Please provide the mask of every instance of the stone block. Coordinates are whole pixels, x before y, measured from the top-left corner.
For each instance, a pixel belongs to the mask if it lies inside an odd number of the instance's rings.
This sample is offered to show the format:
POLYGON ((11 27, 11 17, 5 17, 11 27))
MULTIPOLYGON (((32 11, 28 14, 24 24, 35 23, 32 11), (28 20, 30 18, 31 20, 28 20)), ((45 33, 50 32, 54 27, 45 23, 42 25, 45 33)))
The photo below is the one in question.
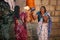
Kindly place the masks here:
POLYGON ((17 6, 18 4, 21 8, 25 6, 26 6, 26 0, 17 0, 16 3, 17 6))
POLYGON ((50 37, 49 40, 60 40, 60 37, 54 36, 55 37, 50 37))
POLYGON ((55 12, 54 11, 50 11, 50 15, 53 16, 55 16, 55 12))
POLYGON ((59 18, 60 19, 59 17, 50 17, 52 18, 52 22, 60 22, 59 18))
POLYGON ((50 0, 50 5, 56 5, 56 0, 50 0))
POLYGON ((55 11, 55 16, 60 16, 60 11, 55 11))
POLYGON ((50 11, 55 11, 55 6, 51 6, 50 4, 50 11))
POLYGON ((48 5, 49 4, 49 0, 42 0, 42 5, 48 5))
POLYGON ((60 0, 57 0, 57 5, 60 5, 60 0))
POLYGON ((60 27, 60 23, 52 23, 52 29, 57 29, 55 28, 59 29, 60 27))
POLYGON ((36 12, 39 11, 41 6, 36 6, 36 12))
POLYGON ((51 36, 59 36, 60 34, 60 29, 52 29, 51 34, 51 36))
POLYGON ((36 5, 41 5, 41 0, 37 0, 39 1, 35 0, 35 5, 38 6, 36 5))
POLYGON ((60 6, 56 6, 56 10, 60 10, 60 6))
POLYGON ((50 6, 48 5, 49 6, 45 6, 47 11, 50 11, 50 6))
POLYGON ((51 38, 50 36, 49 40, 53 40, 52 36, 51 38))
POLYGON ((60 39, 59 35, 57 38, 57 35, 54 39, 56 40, 60 40, 60 39))

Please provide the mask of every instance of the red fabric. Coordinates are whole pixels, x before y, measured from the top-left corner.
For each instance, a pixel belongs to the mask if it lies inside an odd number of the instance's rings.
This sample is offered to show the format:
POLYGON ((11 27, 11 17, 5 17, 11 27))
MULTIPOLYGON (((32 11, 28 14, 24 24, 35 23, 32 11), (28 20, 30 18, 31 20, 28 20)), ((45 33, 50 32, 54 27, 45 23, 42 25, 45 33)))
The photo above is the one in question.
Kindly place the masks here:
MULTIPOLYGON (((15 26, 14 31, 15 29, 16 40, 27 40, 27 31, 24 27, 24 25, 19 23, 19 21, 15 21, 18 19, 15 17, 14 16, 15 22, 15 26)), ((21 16, 21 17, 22 18, 24 15, 21 16)))

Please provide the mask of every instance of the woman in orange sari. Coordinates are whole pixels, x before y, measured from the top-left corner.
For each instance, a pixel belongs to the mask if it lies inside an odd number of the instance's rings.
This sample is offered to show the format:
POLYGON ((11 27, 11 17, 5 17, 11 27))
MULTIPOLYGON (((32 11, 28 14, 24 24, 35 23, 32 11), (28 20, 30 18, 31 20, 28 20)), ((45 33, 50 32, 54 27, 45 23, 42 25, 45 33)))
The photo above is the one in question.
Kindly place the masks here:
POLYGON ((30 20, 31 18, 30 22, 34 22, 34 20, 35 20, 33 16, 35 8, 35 0, 26 0, 26 5, 29 6, 30 10, 30 20))

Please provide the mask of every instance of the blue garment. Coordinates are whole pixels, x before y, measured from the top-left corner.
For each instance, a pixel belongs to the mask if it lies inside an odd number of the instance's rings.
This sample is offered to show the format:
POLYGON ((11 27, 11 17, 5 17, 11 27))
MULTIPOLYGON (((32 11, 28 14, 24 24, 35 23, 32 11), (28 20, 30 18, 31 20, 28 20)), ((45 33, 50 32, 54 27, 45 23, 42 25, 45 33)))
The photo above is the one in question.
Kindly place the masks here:
POLYGON ((37 12, 38 18, 38 23, 42 17, 40 12, 37 12))
MULTIPOLYGON (((49 38, 50 34, 52 26, 52 21, 49 13, 47 12, 43 15, 48 16, 48 36, 49 38)), ((38 22, 41 20, 42 16, 41 17, 41 12, 37 12, 38 18, 38 22)))
POLYGON ((49 38, 52 26, 52 21, 50 17, 49 16, 48 27, 48 36, 49 38))

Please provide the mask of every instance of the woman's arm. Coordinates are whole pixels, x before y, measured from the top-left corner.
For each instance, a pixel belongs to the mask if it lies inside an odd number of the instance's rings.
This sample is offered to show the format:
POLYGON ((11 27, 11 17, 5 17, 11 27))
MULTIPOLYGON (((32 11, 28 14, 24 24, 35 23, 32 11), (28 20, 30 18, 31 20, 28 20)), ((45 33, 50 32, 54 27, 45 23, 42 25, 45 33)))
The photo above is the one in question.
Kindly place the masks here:
POLYGON ((33 14, 34 19, 36 20, 38 17, 38 15, 37 14, 33 14))

